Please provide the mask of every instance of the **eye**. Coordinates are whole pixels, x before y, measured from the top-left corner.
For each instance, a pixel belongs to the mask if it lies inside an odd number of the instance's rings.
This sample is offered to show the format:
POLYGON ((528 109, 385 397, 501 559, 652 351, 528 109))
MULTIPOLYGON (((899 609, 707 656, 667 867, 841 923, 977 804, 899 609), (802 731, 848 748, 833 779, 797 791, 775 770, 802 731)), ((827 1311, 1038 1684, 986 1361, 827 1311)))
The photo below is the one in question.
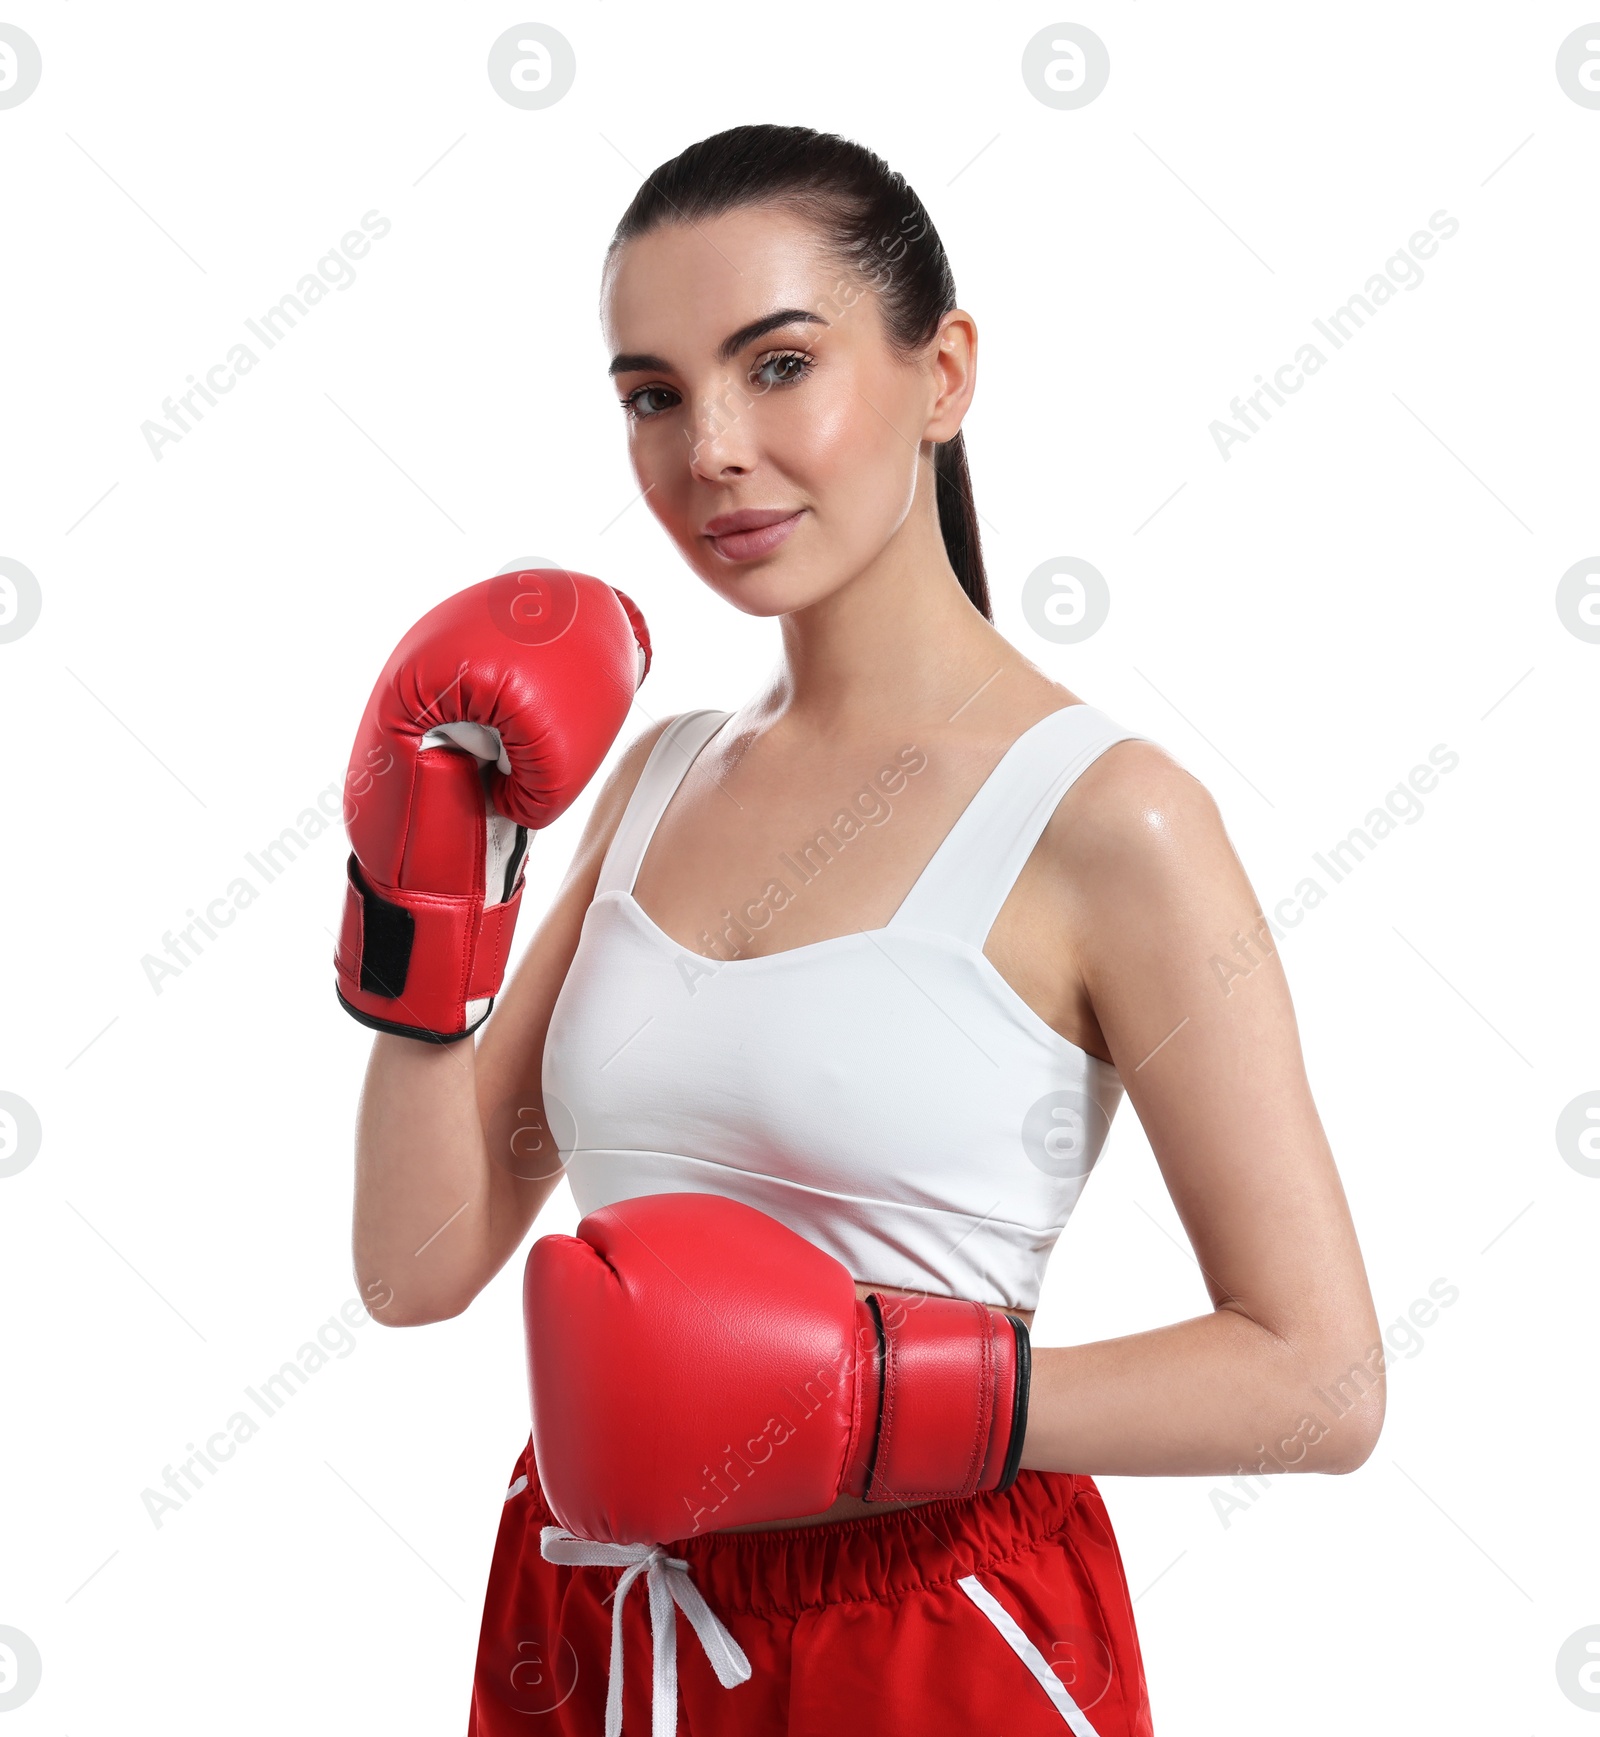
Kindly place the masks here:
POLYGON ((769 353, 761 358, 752 370, 751 377, 752 383, 764 385, 765 389, 793 385, 804 379, 815 365, 815 358, 806 351, 790 350, 769 353), (762 377, 771 370, 773 375, 763 382, 762 377))
POLYGON ((657 385, 648 385, 636 389, 621 397, 619 401, 624 412, 631 420, 639 421, 651 419, 666 409, 671 408, 671 404, 650 405, 648 401, 651 395, 660 394, 676 402, 679 396, 669 388, 657 385))

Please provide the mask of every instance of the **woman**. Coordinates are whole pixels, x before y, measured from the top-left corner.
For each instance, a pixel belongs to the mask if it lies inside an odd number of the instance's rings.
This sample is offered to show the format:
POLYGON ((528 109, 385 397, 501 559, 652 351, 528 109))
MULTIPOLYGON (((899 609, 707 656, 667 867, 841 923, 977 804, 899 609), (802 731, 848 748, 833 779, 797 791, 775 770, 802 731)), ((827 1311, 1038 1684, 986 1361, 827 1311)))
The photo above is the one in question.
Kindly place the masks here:
MULTIPOLYGON (((692 570, 733 608, 780 621, 783 657, 768 683, 735 714, 693 712, 652 725, 629 746, 600 792, 568 875, 474 1050, 377 1039, 362 1105, 355 1234, 358 1277, 381 1276, 396 1297, 384 1318, 411 1324, 457 1314, 519 1247, 561 1168, 512 1159, 544 1125, 560 1139, 580 1209, 678 1190, 731 1196, 782 1222, 847 1266, 858 1297, 961 1297, 1030 1324, 1044 1264, 1126 1089, 1152 1144, 1211 1291, 1210 1314, 1105 1343, 1037 1348, 1016 1481, 963 1498, 870 1502, 847 1494, 816 1514, 703 1530, 671 1549, 734 1650, 680 1624, 676 1688, 689 1729, 702 1732, 1150 1732, 1150 1712, 1126 1582, 1094 1474, 1228 1475, 1247 1468, 1348 1472, 1370 1454, 1384 1409, 1377 1323, 1341 1186, 1306 1081, 1289 994, 1256 899, 1207 792, 1166 754, 1045 676, 994 630, 960 428, 976 385, 976 336, 927 213, 905 182, 863 147, 806 129, 754 126, 705 139, 654 172, 623 217, 605 262, 602 322, 640 491, 692 570)), ((552 1524, 529 1445, 515 1466, 487 1593, 472 1731, 643 1729, 652 1715, 650 1617, 614 1559, 541 1547, 552 1524)), ((657 1645, 655 1719, 668 1721, 657 1645)))

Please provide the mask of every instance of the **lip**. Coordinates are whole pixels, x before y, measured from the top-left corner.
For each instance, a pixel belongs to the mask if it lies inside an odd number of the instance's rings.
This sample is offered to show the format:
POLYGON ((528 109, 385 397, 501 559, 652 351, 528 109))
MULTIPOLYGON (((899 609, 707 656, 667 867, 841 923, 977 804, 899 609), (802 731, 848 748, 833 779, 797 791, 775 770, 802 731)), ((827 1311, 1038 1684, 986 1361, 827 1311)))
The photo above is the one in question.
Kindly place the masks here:
POLYGON ((704 534, 717 553, 727 560, 740 561, 755 559, 770 553, 782 544, 794 530, 804 509, 747 509, 718 516, 706 523, 704 534))

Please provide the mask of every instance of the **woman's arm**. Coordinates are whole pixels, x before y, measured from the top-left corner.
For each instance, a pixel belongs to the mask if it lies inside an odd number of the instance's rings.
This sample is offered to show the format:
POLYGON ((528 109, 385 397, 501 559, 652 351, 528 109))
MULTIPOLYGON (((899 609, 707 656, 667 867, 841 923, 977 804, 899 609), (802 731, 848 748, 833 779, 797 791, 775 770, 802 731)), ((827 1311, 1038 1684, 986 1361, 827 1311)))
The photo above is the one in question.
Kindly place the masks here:
POLYGON ((668 720, 660 720, 635 739, 602 786, 564 881, 477 1039, 439 1046, 389 1034, 376 1037, 365 1078, 357 1123, 353 1240, 354 1270, 363 1295, 390 1295, 373 1318, 395 1326, 442 1320, 461 1313, 514 1253, 562 1173, 545 1126, 541 1089, 543 1046, 554 1004, 571 963, 604 856, 651 749, 668 720))
POLYGON ((1376 1317, 1349 1209, 1307 1080, 1288 985, 1268 927, 1213 800, 1201 784, 1152 743, 1128 742, 1115 746, 1080 778, 1070 822, 1047 830, 1049 867, 1071 914, 1078 968, 1113 1059, 1148 1137, 1213 1299, 1212 1314, 1111 1341, 1036 1351, 1024 1467, 1112 1474, 1234 1474, 1242 1470, 1348 1472, 1367 1459, 1385 1411, 1383 1361, 1376 1317))

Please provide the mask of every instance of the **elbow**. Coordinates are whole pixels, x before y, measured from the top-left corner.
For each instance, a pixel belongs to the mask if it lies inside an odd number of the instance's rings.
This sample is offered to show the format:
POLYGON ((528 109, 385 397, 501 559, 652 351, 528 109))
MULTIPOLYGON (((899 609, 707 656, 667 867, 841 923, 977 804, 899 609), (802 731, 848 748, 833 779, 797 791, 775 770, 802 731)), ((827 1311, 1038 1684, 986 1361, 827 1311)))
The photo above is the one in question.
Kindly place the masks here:
POLYGON ((1327 1468, 1332 1473, 1344 1474, 1356 1471, 1369 1459, 1381 1434, 1385 1407, 1382 1383, 1357 1412, 1349 1414, 1339 1420, 1337 1430, 1341 1452, 1327 1468))
POLYGON ((452 1318, 464 1312, 464 1307, 450 1308, 419 1304, 404 1310, 397 1304, 380 1313, 372 1313, 372 1319, 382 1325, 394 1328, 416 1327, 434 1324, 452 1318))
POLYGON ((380 1325, 395 1328, 424 1326, 457 1317, 465 1311, 472 1299, 471 1295, 457 1299, 447 1299, 428 1295, 400 1293, 380 1279, 361 1283, 361 1296, 370 1319, 380 1325))
POLYGON ((1386 1404, 1385 1363, 1381 1341, 1364 1350, 1355 1349, 1349 1336, 1311 1335, 1293 1338, 1274 1332, 1274 1368, 1270 1405, 1273 1416, 1297 1418, 1293 1428, 1277 1442, 1276 1469, 1304 1473, 1344 1474, 1356 1471, 1371 1457, 1382 1430, 1386 1404))
POLYGON ((1332 1474, 1346 1474, 1358 1470, 1370 1458, 1381 1434, 1386 1410, 1386 1381, 1380 1347, 1362 1357, 1339 1359, 1334 1371, 1318 1387, 1330 1414, 1317 1469, 1332 1474))

